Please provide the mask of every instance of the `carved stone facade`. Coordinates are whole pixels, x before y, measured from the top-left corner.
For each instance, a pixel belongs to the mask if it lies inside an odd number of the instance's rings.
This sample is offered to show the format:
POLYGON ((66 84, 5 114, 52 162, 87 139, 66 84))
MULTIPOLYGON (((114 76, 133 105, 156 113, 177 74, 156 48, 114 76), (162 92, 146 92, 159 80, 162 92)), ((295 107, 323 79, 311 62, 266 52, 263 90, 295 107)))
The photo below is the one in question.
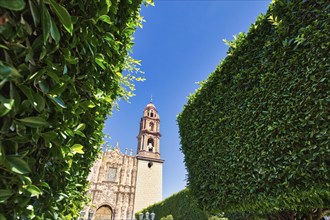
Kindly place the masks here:
POLYGON ((85 207, 82 212, 81 219, 100 220, 130 220, 134 219, 134 213, 150 205, 162 200, 162 166, 164 161, 160 159, 160 121, 158 113, 154 105, 150 102, 145 108, 141 119, 138 140, 137 155, 133 156, 131 150, 129 156, 126 151, 123 155, 117 145, 113 150, 106 149, 95 163, 88 178, 90 185, 90 189, 88 194, 91 198, 91 204, 85 207))

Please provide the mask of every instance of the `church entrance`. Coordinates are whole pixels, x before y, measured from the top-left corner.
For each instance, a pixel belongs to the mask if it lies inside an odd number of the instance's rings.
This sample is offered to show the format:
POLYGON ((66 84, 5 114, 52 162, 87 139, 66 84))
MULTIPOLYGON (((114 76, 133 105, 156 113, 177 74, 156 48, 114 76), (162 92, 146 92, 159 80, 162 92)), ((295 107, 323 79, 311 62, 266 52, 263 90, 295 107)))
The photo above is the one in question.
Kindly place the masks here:
POLYGON ((112 214, 113 216, 112 209, 108 206, 100 206, 102 207, 98 208, 95 214, 95 216, 94 220, 112 220, 112 214))

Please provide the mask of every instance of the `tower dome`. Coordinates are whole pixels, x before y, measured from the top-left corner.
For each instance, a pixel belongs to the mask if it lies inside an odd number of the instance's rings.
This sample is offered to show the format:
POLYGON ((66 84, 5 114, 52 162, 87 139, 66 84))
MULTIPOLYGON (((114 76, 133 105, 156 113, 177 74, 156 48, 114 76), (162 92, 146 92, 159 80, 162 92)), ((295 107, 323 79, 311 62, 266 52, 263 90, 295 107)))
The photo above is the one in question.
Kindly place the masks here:
POLYGON ((155 119, 159 119, 159 115, 157 110, 155 106, 152 102, 151 100, 150 103, 148 103, 144 110, 143 117, 147 117, 155 119))

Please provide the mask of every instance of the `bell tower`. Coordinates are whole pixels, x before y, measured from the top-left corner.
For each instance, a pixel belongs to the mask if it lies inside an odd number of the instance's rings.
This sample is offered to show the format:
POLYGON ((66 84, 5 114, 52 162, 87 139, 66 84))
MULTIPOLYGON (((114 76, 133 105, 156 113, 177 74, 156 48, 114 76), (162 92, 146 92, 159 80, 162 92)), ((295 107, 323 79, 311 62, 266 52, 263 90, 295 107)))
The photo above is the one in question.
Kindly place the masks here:
POLYGON ((153 204, 162 200, 162 168, 164 161, 160 157, 160 119, 159 114, 154 104, 150 101, 144 109, 142 119, 141 117, 140 124, 139 133, 137 137, 138 141, 137 152, 136 159, 137 157, 137 170, 136 187, 134 203, 134 213, 135 213, 153 204))
POLYGON ((154 158, 156 159, 160 159, 160 136, 161 138, 160 129, 160 120, 158 112, 156 108, 152 102, 150 102, 145 108, 143 112, 143 116, 140 121, 140 128, 138 136, 137 156, 154 158))

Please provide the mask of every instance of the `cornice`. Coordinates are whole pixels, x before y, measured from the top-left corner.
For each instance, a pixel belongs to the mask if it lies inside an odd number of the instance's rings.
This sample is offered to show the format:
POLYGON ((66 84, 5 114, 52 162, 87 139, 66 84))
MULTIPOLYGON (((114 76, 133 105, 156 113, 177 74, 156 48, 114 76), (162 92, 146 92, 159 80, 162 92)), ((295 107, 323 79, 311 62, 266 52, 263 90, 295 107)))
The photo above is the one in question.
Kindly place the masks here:
POLYGON ((137 156, 135 157, 139 160, 150 161, 160 163, 164 163, 164 161, 166 160, 153 158, 141 156, 137 156))

